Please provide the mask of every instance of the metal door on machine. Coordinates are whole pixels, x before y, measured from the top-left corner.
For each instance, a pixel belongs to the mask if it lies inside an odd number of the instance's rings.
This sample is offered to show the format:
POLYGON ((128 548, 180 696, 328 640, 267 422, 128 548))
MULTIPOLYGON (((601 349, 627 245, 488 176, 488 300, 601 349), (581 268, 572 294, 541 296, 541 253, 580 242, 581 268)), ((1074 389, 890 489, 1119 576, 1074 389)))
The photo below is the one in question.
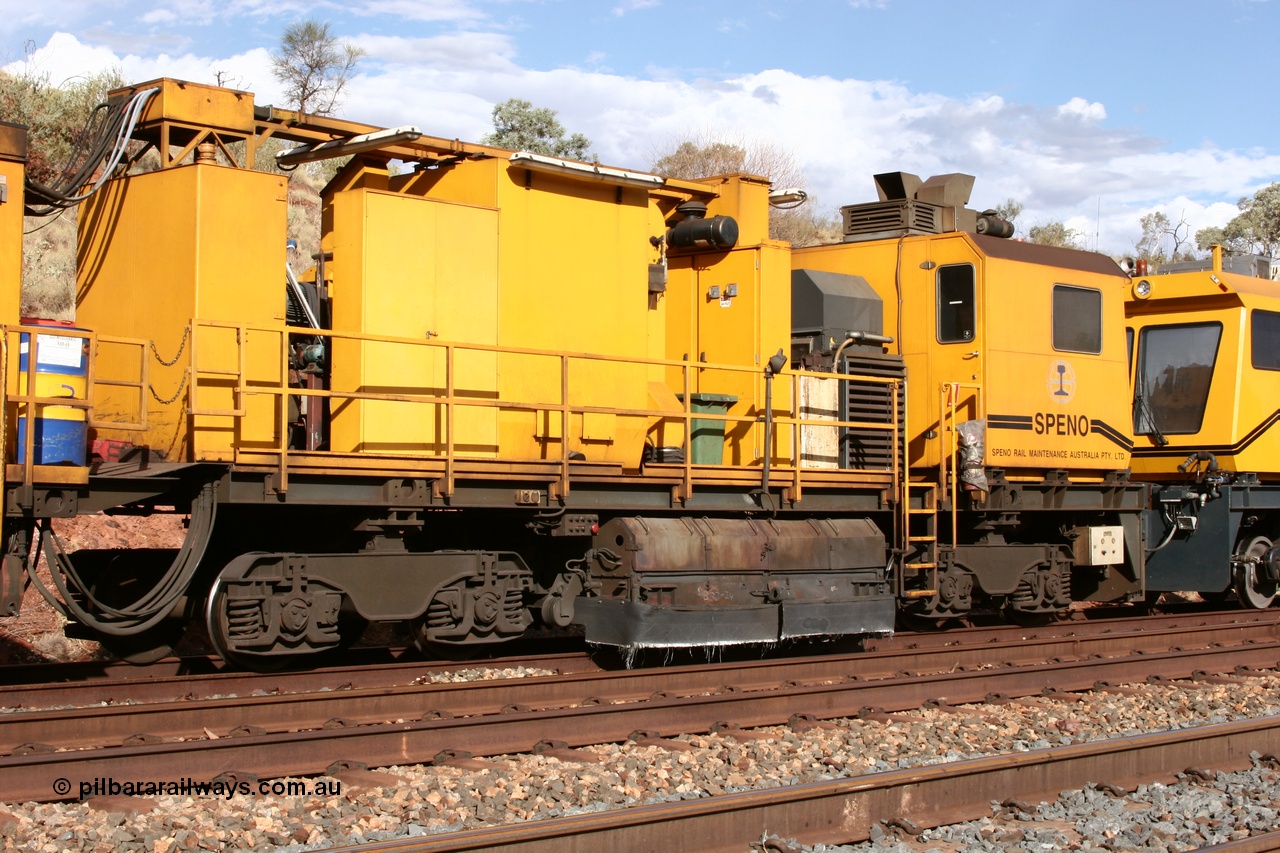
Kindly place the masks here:
MULTIPOLYGON (((953 239, 930 241, 930 259, 921 264, 919 304, 930 306, 929 316, 920 318, 920 322, 932 324, 932 332, 922 338, 927 341, 927 357, 919 367, 909 366, 909 376, 928 378, 924 383, 915 383, 911 409, 929 414, 916 422, 931 425, 929 431, 943 434, 956 423, 984 417, 978 388, 983 380, 983 368, 982 265, 966 243, 953 239)), ((927 442, 924 464, 937 464, 937 442, 927 442)))

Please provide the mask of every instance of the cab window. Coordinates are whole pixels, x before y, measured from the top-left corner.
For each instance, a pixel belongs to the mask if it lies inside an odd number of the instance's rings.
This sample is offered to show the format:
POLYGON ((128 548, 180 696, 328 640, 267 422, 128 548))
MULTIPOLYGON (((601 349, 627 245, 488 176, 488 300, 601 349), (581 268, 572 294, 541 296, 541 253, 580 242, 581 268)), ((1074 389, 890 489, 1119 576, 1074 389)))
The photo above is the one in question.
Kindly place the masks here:
POLYGON ((1272 370, 1280 370, 1280 313, 1258 310, 1251 312, 1251 337, 1252 365, 1255 369, 1272 370))
POLYGON ((1222 328, 1219 322, 1148 327, 1139 334, 1134 393, 1134 433, 1142 435, 1192 434, 1200 430, 1206 406, 1222 328))
POLYGON ((1091 289, 1058 284, 1053 287, 1052 320, 1053 350, 1082 353, 1097 354, 1101 352, 1102 338, 1102 296, 1100 291, 1091 289))
POLYGON ((966 264, 939 267, 937 274, 937 340, 942 343, 967 342, 975 338, 975 275, 973 266, 966 264))

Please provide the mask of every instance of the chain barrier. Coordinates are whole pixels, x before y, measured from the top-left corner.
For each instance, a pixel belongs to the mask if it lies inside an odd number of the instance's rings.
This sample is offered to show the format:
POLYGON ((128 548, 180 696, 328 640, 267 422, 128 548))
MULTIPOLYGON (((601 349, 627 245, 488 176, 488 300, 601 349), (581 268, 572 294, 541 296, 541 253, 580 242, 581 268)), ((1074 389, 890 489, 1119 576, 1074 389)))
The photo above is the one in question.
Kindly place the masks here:
POLYGON ((162 405, 168 405, 175 401, 185 389, 189 373, 184 372, 182 379, 178 388, 173 395, 166 399, 162 399, 155 390, 153 385, 149 384, 148 389, 155 400, 162 405))
POLYGON ((149 341, 150 348, 153 354, 162 365, 167 367, 176 364, 182 355, 191 332, 191 327, 187 326, 184 330, 184 334, 178 351, 172 360, 167 361, 160 356, 156 348, 154 340, 149 341))

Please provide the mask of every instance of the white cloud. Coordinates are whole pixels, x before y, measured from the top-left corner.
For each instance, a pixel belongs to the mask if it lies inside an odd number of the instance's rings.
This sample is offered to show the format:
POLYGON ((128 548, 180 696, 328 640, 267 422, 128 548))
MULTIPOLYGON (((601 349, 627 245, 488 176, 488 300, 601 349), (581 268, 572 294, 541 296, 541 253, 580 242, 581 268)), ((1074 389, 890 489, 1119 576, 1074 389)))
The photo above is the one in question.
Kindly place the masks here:
POLYGON ((178 20, 177 14, 170 9, 165 8, 151 10, 142 15, 139 20, 143 23, 148 24, 167 24, 172 23, 178 20))
POLYGON ((367 0, 348 9, 358 15, 391 15, 405 20, 439 22, 444 21, 472 21, 484 18, 484 13, 465 0, 431 0, 427 3, 420 0, 367 0))
POLYGON ((54 84, 77 77, 118 66, 126 80, 139 82, 166 77, 209 83, 214 82, 216 72, 221 71, 231 80, 262 81, 266 85, 256 85, 260 102, 267 103, 278 94, 270 69, 269 51, 259 48, 229 57, 217 59, 193 54, 142 56, 135 54, 118 55, 107 48, 82 44, 76 37, 66 33, 55 33, 47 44, 34 52, 29 62, 10 63, 3 70, 11 72, 31 71, 37 73, 48 73, 54 84))
MULTIPOLYGON (((343 115, 356 120, 386 126, 417 123, 428 135, 475 140, 491 130, 492 104, 517 96, 557 111, 566 129, 590 136, 602 163, 646 169, 657 153, 682 138, 720 134, 733 138, 758 138, 793 152, 808 174, 808 189, 824 208, 874 199, 873 173, 902 170, 927 176, 959 171, 977 176, 971 205, 981 210, 1013 197, 1026 205, 1021 226, 1059 220, 1081 230, 1104 251, 1128 252, 1140 234, 1139 216, 1159 207, 1176 221, 1184 211, 1194 229, 1226 222, 1235 212, 1234 202, 1280 177, 1280 153, 1203 147, 1171 151, 1163 142, 1135 131, 1106 126, 1106 106, 1080 97, 1047 109, 989 94, 962 99, 915 91, 896 81, 807 76, 775 69, 733 76, 687 79, 655 68, 641 77, 624 77, 605 68, 533 70, 520 67, 512 35, 502 33, 464 31, 418 38, 366 34, 352 37, 370 52, 348 90, 343 115)), ((211 82, 217 70, 254 92, 260 105, 280 100, 265 47, 230 56, 112 50, 59 32, 34 54, 32 61, 55 81, 118 64, 132 81, 167 76, 211 82)), ((235 0, 237 6, 258 6, 258 0, 235 0)))
POLYGON ((1104 106, 1100 103, 1088 101, 1080 97, 1074 97, 1065 104, 1058 107, 1058 114, 1064 117, 1068 116, 1091 122, 1100 122, 1106 119, 1106 111, 1104 106))
POLYGON ((480 32, 463 32, 459 33, 419 38, 364 35, 351 39, 367 50, 371 59, 386 63, 415 69, 441 67, 470 72, 481 71, 511 73, 519 71, 513 60, 515 53, 509 36, 480 32))
POLYGON ((0 0, 0 32, 21 35, 23 30, 30 25, 46 25, 49 20, 59 21, 61 26, 70 26, 85 19, 99 19, 112 8, 123 5, 122 1, 108 4, 83 2, 79 0, 44 0, 38 3, 27 0, 0 0))
POLYGON ((51 82, 57 85, 67 80, 107 69, 121 64, 121 59, 109 48, 86 45, 70 34, 59 32, 52 35, 47 43, 30 54, 26 59, 9 63, 2 70, 12 73, 48 74, 51 82))
POLYGON ((660 5, 660 0, 628 0, 612 8, 613 15, 620 17, 625 15, 630 12, 656 7, 660 5))

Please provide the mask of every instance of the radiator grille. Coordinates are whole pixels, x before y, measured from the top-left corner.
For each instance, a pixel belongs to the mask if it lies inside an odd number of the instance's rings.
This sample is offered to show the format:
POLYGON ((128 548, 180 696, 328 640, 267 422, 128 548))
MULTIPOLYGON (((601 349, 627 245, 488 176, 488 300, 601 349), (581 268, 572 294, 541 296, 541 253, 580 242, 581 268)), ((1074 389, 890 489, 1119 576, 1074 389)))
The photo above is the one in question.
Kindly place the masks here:
POLYGON ((912 235, 941 233, 943 224, 942 207, 918 200, 906 199, 847 206, 840 208, 846 242, 852 238, 863 239, 874 239, 912 235))
MULTIPOLYGON (((851 380, 845 383, 846 391, 841 414, 841 420, 891 424, 895 403, 898 411, 898 445, 900 451, 905 451, 905 385, 899 383, 895 402, 892 385, 851 380)), ((841 430, 841 468, 865 470, 891 470, 893 443, 891 431, 879 429, 850 428, 841 430)), ((841 368, 842 373, 876 377, 904 379, 906 370, 900 355, 845 354, 841 368)), ((904 465, 906 460, 900 455, 899 464, 904 465)))

